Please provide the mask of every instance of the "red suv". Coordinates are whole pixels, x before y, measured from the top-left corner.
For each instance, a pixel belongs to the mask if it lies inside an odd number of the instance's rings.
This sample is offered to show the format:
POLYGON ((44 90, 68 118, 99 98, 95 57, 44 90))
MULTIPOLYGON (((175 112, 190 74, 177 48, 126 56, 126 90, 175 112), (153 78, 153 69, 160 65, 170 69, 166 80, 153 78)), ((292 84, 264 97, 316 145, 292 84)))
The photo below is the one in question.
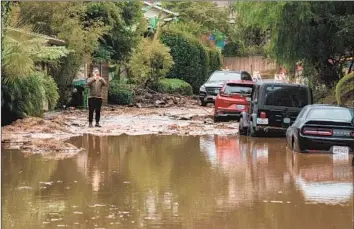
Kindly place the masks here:
POLYGON ((235 117, 239 119, 242 111, 248 111, 249 105, 250 100, 251 102, 251 95, 253 88, 254 82, 246 80, 233 80, 231 81, 227 81, 224 85, 220 92, 217 96, 215 100, 215 104, 214 121, 219 121, 221 117, 227 118, 230 117, 235 117))

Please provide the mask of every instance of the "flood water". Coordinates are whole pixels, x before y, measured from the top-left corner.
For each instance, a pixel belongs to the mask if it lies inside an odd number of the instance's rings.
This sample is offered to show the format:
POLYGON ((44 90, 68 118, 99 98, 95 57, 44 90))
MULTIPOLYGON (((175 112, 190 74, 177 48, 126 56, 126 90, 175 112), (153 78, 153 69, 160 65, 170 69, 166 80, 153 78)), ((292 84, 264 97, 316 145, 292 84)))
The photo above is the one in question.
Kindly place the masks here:
POLYGON ((240 137, 203 136, 199 137, 161 136, 146 135, 144 136, 129 136, 109 137, 87 136, 75 138, 71 142, 88 150, 73 158, 60 160, 55 160, 37 155, 27 156, 18 151, 8 150, 2 152, 2 228, 34 229, 41 228, 80 228, 84 229, 137 228, 240 229, 353 229, 353 172, 350 162, 351 158, 338 158, 331 155, 308 155, 289 153, 285 148, 285 139, 253 139, 240 137))

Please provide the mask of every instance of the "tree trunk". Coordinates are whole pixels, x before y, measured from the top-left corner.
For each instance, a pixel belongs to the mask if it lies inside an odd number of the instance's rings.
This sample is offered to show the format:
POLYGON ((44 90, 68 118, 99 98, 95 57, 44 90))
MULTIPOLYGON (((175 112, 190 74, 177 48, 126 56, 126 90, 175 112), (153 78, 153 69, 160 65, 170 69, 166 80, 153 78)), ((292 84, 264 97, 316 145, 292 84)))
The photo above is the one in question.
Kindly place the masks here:
POLYGON ((349 75, 351 73, 354 62, 354 59, 353 59, 349 68, 348 73, 349 75))

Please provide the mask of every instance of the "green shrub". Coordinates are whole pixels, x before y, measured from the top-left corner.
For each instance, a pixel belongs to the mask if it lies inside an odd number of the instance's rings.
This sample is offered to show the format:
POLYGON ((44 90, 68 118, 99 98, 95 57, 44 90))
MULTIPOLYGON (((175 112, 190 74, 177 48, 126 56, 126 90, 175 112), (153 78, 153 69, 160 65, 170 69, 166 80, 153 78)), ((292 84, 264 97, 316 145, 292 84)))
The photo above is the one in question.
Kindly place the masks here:
POLYGON ((244 48, 245 50, 243 43, 239 41, 232 41, 228 43, 227 43, 223 49, 222 54, 226 57, 231 57, 242 56, 244 53, 244 48))
POLYGON ((194 91, 197 92, 199 88, 204 82, 208 77, 209 69, 209 65, 208 54, 205 48, 198 39, 189 34, 184 32, 174 31, 163 31, 160 38, 162 42, 168 46, 171 50, 171 54, 173 58, 174 65, 169 72, 166 77, 169 78, 178 77, 183 80, 191 84, 194 91))
POLYGON ((49 110, 53 110, 56 106, 59 99, 59 97, 58 88, 56 83, 52 77, 47 75, 43 75, 43 79, 42 83, 44 90, 44 95, 48 102, 48 106, 49 110))
POLYGON ((111 81, 110 84, 108 91, 108 101, 110 104, 127 105, 131 104, 133 100, 133 85, 129 84, 121 84, 117 81, 111 81))
POLYGON ((207 48, 208 52, 209 62, 209 75, 215 71, 218 70, 220 70, 220 68, 222 65, 222 58, 221 53, 218 49, 212 48, 207 48))
POLYGON ((145 87, 149 86, 150 84, 158 82, 159 79, 164 78, 171 68, 174 63, 171 55, 170 54, 170 49, 165 45, 159 42, 158 40, 142 39, 137 49, 135 49, 129 62, 129 66, 131 74, 131 78, 130 81, 145 87))
POLYGON ((354 82, 354 72, 348 74, 341 79, 339 81, 336 86, 335 93, 336 98, 337 102, 337 103, 341 105, 342 103, 341 99, 343 95, 352 90, 354 90, 353 86, 354 82))
POLYGON ((186 95, 192 95, 193 92, 190 84, 182 80, 175 78, 170 78, 168 79, 161 79, 158 83, 153 86, 153 89, 161 93, 177 94, 186 95))
POLYGON ((32 76, 15 78, 13 80, 1 85, 2 93, 2 125, 8 124, 20 118, 27 116, 41 116, 43 113, 43 104, 45 92, 43 85, 43 79, 41 76, 33 75, 32 76))

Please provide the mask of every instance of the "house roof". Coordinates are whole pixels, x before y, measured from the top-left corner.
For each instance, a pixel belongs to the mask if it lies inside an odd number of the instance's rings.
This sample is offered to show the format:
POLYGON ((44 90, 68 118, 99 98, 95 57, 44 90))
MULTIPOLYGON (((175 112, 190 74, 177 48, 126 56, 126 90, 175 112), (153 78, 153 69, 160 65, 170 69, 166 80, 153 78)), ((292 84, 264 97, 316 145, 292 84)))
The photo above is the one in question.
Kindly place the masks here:
POLYGON ((166 14, 170 14, 175 16, 179 16, 179 14, 163 8, 159 6, 155 3, 151 3, 147 1, 142 2, 145 4, 143 5, 146 5, 152 8, 154 8, 161 11, 165 12, 166 14))
POLYGON ((10 27, 5 28, 10 31, 21 33, 23 33, 27 34, 31 36, 42 38, 46 40, 51 44, 60 46, 64 46, 66 43, 65 41, 57 38, 41 34, 37 33, 30 32, 22 29, 10 27))

